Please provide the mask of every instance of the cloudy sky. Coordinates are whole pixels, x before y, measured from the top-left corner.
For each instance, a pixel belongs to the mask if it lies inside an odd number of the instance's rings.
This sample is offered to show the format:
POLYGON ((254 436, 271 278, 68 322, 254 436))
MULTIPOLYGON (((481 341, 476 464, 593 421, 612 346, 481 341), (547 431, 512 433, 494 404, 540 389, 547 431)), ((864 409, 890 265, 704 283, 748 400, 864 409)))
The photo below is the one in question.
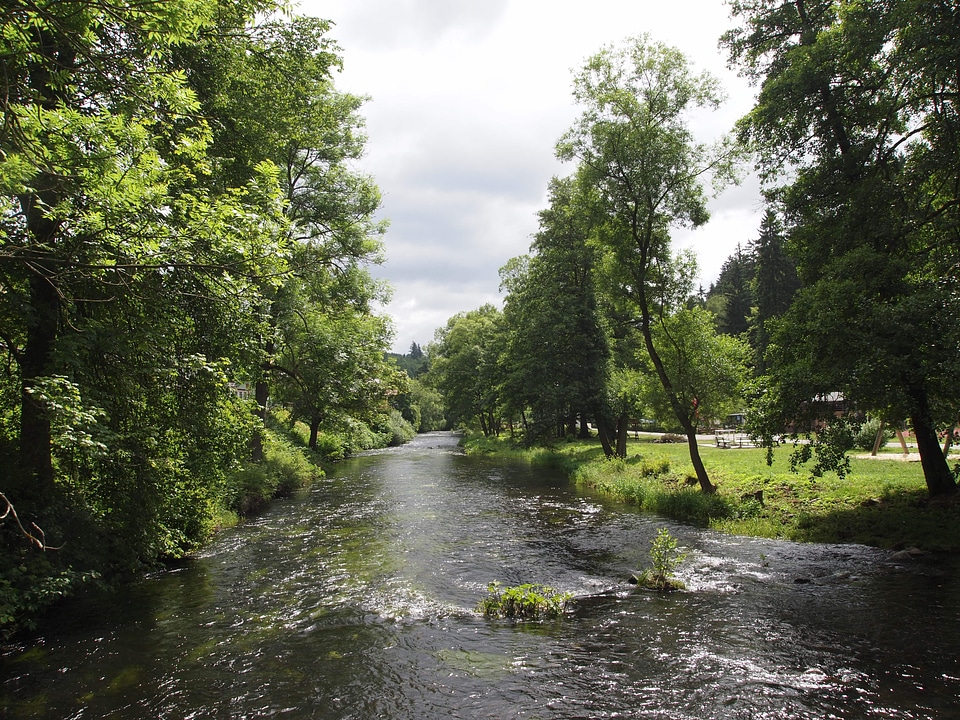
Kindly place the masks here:
MULTIPOLYGON (((396 326, 395 351, 406 352, 413 341, 425 346, 451 315, 489 303, 501 304, 498 270, 509 258, 527 253, 551 176, 569 174, 573 168, 554 159, 554 144, 579 113, 571 95, 573 72, 602 47, 645 33, 684 52, 698 70, 707 69, 722 79, 730 98, 723 109, 696 123, 703 141, 722 135, 751 106, 752 90, 727 67, 716 41, 730 23, 723 0, 332 0, 300 0, 299 12, 334 21, 332 36, 342 48, 345 68, 335 81, 341 90, 370 97, 364 111, 370 141, 360 169, 374 176, 384 196, 382 216, 391 222, 386 238, 387 262, 373 271, 394 287, 393 300, 385 309, 396 326)), ((761 206, 755 181, 750 179, 713 200, 711 222, 697 231, 676 231, 675 248, 692 247, 698 255, 703 283, 709 284, 738 243, 745 244, 756 236, 761 206)))

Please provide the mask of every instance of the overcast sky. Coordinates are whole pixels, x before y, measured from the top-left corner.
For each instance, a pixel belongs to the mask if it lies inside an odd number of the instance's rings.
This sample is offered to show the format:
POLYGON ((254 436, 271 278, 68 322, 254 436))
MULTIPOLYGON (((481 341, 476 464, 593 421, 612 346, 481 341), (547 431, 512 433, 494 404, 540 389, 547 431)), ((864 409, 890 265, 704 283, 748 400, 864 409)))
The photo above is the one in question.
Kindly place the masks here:
MULTIPOLYGON (((394 351, 406 352, 414 341, 425 346, 452 315, 491 303, 501 305, 498 270, 512 257, 527 253, 550 178, 570 174, 574 166, 556 161, 553 146, 579 113, 571 94, 573 72, 602 47, 645 33, 684 52, 698 70, 707 69, 722 79, 730 99, 722 109, 697 125, 701 140, 714 140, 750 108, 753 91, 729 69, 717 45, 720 34, 731 25, 723 0, 321 0, 300 0, 299 12, 334 21, 332 36, 342 48, 345 68, 335 81, 341 90, 370 97, 364 109, 370 141, 359 169, 373 175, 384 196, 381 216, 391 222, 385 239, 387 261, 372 272, 393 285, 393 300, 385 309, 395 323, 394 351)), ((721 265, 737 246, 756 238, 761 206, 755 180, 749 180, 712 201, 712 221, 696 231, 675 231, 674 246, 695 249, 705 286, 715 280, 721 265)))

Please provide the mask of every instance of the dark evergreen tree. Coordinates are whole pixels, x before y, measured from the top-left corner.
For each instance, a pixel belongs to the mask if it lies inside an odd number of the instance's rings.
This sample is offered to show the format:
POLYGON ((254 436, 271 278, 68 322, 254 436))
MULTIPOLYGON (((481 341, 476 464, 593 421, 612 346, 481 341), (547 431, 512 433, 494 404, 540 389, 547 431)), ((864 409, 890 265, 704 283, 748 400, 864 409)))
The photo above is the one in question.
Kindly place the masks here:
POLYGON ((600 326, 592 276, 594 252, 588 243, 592 221, 573 178, 553 179, 550 186, 550 207, 540 213, 540 229, 532 245, 535 255, 527 261, 516 261, 502 271, 505 286, 510 292, 505 304, 504 315, 509 331, 505 393, 515 412, 532 411, 527 433, 529 440, 543 441, 576 430, 576 420, 597 415, 603 391, 608 350, 605 336, 600 326))
POLYGON ((765 354, 769 343, 770 332, 769 325, 770 321, 782 315, 788 308, 800 285, 794 260, 787 254, 782 230, 776 214, 772 209, 767 209, 761 224, 758 239, 751 245, 750 250, 754 264, 754 273, 752 288, 756 310, 750 338, 755 351, 755 358, 758 375, 766 372, 765 354))
POLYGON ((749 252, 744 253, 739 243, 734 253, 724 262, 717 280, 711 287, 708 297, 717 299, 719 302, 710 303, 717 315, 717 326, 719 331, 726 334, 737 335, 747 332, 754 302, 753 284, 754 274, 754 258, 749 252))

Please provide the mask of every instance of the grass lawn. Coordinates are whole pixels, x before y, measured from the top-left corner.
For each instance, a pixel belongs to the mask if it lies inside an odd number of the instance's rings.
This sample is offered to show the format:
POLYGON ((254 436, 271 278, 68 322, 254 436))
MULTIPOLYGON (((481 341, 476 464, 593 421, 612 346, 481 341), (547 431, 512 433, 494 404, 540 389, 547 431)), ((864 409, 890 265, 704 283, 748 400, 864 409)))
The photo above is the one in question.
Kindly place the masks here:
POLYGON ((775 448, 773 466, 766 465, 766 449, 723 449, 701 444, 701 457, 718 492, 710 497, 689 484, 694 475, 686 444, 658 444, 651 438, 631 439, 626 459, 606 460, 597 441, 560 442, 551 450, 519 450, 506 440, 492 441, 473 437, 465 443, 468 452, 493 452, 564 468, 575 482, 654 513, 735 534, 827 543, 854 542, 892 549, 917 548, 929 551, 960 551, 960 500, 929 502, 919 462, 905 462, 898 453, 887 453, 877 458, 851 457, 851 471, 843 480, 831 473, 814 479, 806 469, 792 474, 789 467, 790 446, 775 448))

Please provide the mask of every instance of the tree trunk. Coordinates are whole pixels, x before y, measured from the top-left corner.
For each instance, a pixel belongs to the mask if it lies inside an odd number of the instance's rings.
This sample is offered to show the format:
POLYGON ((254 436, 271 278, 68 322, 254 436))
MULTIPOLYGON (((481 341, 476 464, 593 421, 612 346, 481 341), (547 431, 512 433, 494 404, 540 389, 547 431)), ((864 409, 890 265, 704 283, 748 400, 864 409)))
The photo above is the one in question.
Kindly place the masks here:
MULTIPOLYGON (((42 261, 38 261, 29 282, 31 315, 27 319, 24 350, 20 358, 21 392, 20 437, 21 487, 17 489, 20 496, 34 500, 37 504, 32 510, 37 512, 52 495, 54 488, 54 475, 52 461, 51 423, 46 409, 31 393, 37 379, 50 375, 52 371, 51 363, 59 332, 60 296, 53 279, 45 274, 42 261)), ((57 229, 56 225, 45 218, 38 198, 21 198, 31 235, 41 244, 53 244, 57 229)), ((24 509, 22 498, 17 498, 24 509)))
POLYGON ((954 423, 949 429, 944 439, 943 452, 944 459, 947 459, 954 441, 955 434, 960 423, 960 419, 958 422, 954 423))
POLYGON ((626 459, 627 453, 628 425, 629 421, 627 414, 621 414, 617 420, 617 435, 616 456, 626 459))
POLYGON ((907 390, 913 403, 911 418, 921 460, 921 464, 929 495, 933 497, 952 494, 957 491, 956 481, 942 452, 932 418, 926 393, 922 388, 913 387, 907 390))
POLYGON ((674 389, 661 358, 653 342, 650 320, 650 312, 645 293, 641 287, 637 295, 641 312, 641 329, 647 351, 676 416, 684 430, 687 438, 690 457, 701 489, 705 493, 714 493, 716 489, 711 482, 700 457, 696 434, 696 429, 687 410, 683 407, 674 389))
MULTIPOLYGON (((257 403, 256 416, 260 419, 262 424, 265 424, 266 416, 266 405, 268 397, 268 385, 262 378, 255 383, 255 399, 257 403)), ((251 443, 251 457, 253 461, 258 463, 263 461, 264 457, 263 437, 259 429, 254 434, 251 443)))
POLYGON ((702 461, 699 451, 699 447, 696 435, 696 428, 686 427, 689 453, 695 471, 703 493, 713 494, 717 489, 710 481, 702 461))
POLYGON ((604 451, 605 457, 610 458, 615 456, 615 451, 610 439, 609 428, 601 412, 595 413, 595 420, 597 428, 599 440, 604 451))
POLYGON ((319 427, 321 423, 321 419, 317 418, 312 418, 310 424, 310 432, 308 446, 311 450, 317 450, 317 444, 319 427))
POLYGON ((871 456, 876 456, 882 443, 884 432, 885 422, 881 420, 875 439, 872 449, 871 456))
POLYGON ((590 437, 590 433, 588 421, 586 413, 581 413, 579 417, 580 424, 580 428, 578 436, 581 439, 587 439, 590 437))

